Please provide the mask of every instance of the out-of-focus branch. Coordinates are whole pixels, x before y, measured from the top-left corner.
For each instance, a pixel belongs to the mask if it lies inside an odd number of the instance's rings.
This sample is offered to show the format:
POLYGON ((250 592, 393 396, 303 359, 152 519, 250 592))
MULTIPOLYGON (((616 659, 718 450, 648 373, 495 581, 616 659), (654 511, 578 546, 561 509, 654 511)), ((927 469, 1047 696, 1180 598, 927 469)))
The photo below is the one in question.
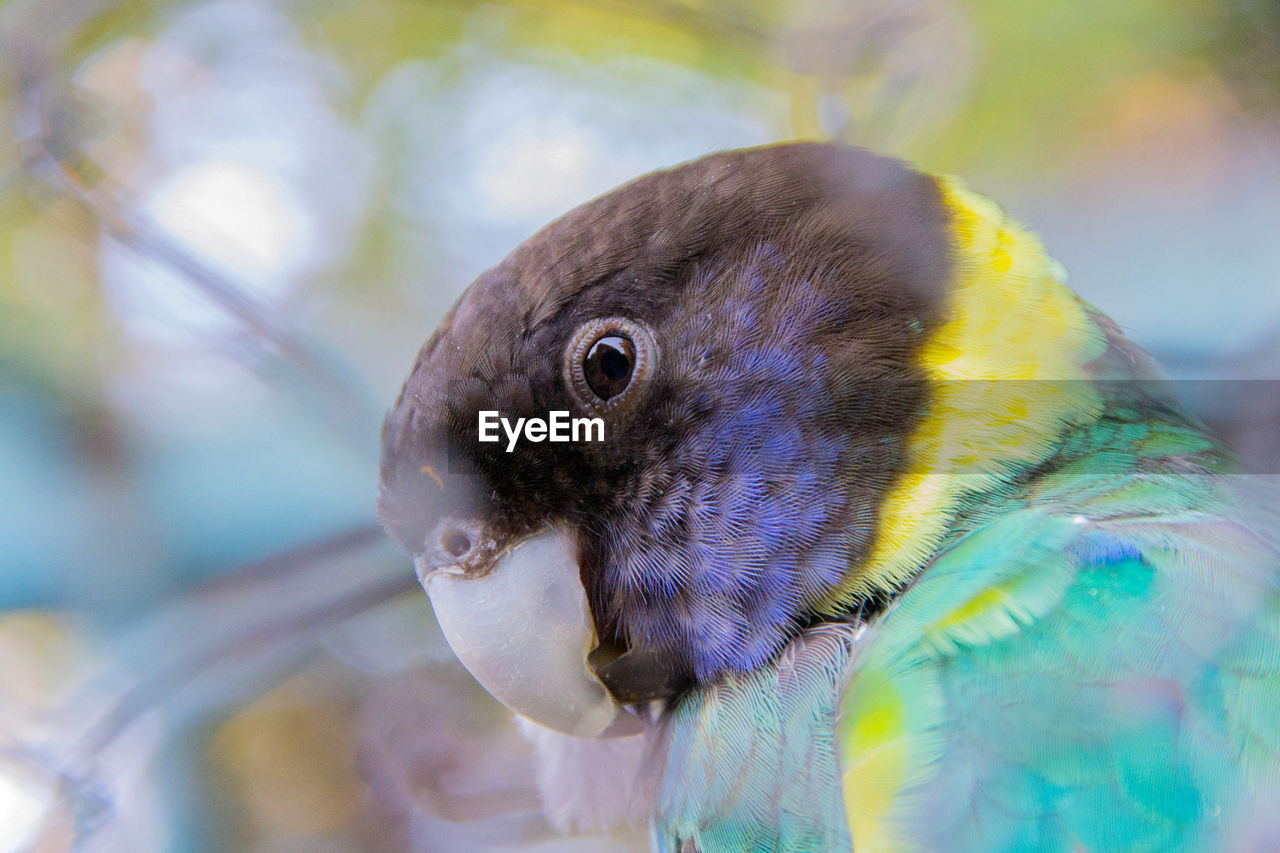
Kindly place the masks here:
POLYGON ((111 765, 116 746, 140 721, 163 709, 167 728, 182 728, 182 720, 214 713, 260 691, 314 653, 322 637, 345 622, 417 588, 417 580, 382 532, 370 523, 232 571, 158 611, 119 643, 117 663, 71 698, 57 717, 62 723, 53 743, 29 744, 10 756, 59 780, 67 806, 76 818, 78 843, 101 829, 114 814, 111 765))
POLYGON ((133 252, 175 273, 175 278, 236 319, 263 345, 251 353, 228 353, 295 398, 300 388, 314 393, 325 413, 324 421, 337 429, 347 441, 363 447, 369 443, 373 404, 341 361, 293 331, 290 323, 253 296, 249 288, 199 258, 170 234, 134 211, 81 149, 87 137, 74 103, 73 91, 60 65, 67 47, 114 8, 110 0, 79 0, 58 4, 56 10, 43 3, 17 1, 0 6, 0 93, 7 89, 15 104, 19 161, 4 178, 6 186, 31 176, 61 196, 77 200, 94 218, 105 232, 133 252), (261 370, 260 357, 263 352, 289 370, 261 370), (298 383, 281 381, 281 374, 302 379, 298 383))
POLYGON ((33 84, 24 94, 20 123, 25 145, 23 164, 27 172, 38 177, 48 186, 83 205, 109 235, 140 256, 145 257, 173 271, 180 280, 239 321, 280 360, 314 387, 329 413, 349 440, 367 444, 369 419, 360 417, 372 409, 362 389, 340 368, 338 362, 292 331, 287 323, 251 295, 248 288, 196 257, 175 239, 121 202, 118 194, 82 152, 74 135, 78 126, 70 109, 53 101, 44 88, 33 84))
POLYGON ((78 741, 77 750, 87 757, 97 753, 141 715, 220 662, 265 651, 278 644, 308 637, 418 586, 417 581, 399 560, 353 585, 330 585, 332 572, 322 571, 328 563, 360 557, 385 544, 385 534, 375 525, 358 527, 224 574, 200 588, 172 608, 205 617, 196 619, 206 637, 188 634, 169 662, 148 669, 148 676, 119 696, 95 725, 78 741), (313 602, 304 594, 287 594, 304 572, 307 586, 332 589, 313 602), (219 618, 233 626, 229 631, 217 632, 219 618))

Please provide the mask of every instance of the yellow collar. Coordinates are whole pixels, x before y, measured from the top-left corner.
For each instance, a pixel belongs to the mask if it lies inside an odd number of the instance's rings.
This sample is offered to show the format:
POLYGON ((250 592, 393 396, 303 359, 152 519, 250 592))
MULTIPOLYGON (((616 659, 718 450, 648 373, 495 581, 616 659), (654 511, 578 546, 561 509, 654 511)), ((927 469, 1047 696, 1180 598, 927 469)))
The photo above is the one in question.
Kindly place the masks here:
POLYGON ((968 190, 954 178, 937 180, 951 223, 953 274, 944 323, 925 341, 919 357, 931 386, 929 407, 907 443, 907 468, 880 508, 877 537, 869 557, 852 571, 823 609, 830 614, 841 613, 860 597, 876 590, 891 589, 911 578, 928 559, 945 536, 965 495, 986 490, 1051 456, 1066 426, 1094 420, 1103 406, 1090 382, 1085 366, 1105 350, 1106 339, 1081 302, 1064 284, 1065 270, 1047 254, 1036 237, 1006 217, 998 205, 968 190))

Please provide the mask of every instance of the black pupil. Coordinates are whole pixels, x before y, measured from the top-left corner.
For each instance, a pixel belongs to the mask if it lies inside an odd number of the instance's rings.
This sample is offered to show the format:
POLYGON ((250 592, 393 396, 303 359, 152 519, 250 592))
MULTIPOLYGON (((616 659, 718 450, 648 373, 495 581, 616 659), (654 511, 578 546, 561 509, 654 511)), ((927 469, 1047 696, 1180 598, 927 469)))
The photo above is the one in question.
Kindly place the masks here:
POLYGON ((634 366, 634 345, 630 339, 616 332, 611 332, 596 340, 588 352, 584 364, 584 373, 587 384, 593 393, 603 401, 622 393, 629 383, 634 366))

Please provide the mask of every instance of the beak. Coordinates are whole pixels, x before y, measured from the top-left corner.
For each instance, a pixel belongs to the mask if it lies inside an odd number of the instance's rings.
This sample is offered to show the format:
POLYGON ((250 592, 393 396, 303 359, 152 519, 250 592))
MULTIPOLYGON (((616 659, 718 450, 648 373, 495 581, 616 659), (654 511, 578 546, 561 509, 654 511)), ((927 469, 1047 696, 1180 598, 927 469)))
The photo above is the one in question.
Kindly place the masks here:
POLYGON ((463 664, 488 692, 516 713, 552 730, 582 738, 611 737, 639 734, 644 723, 618 702, 588 664, 588 657, 599 643, 580 575, 576 543, 563 530, 548 527, 499 552, 487 573, 461 573, 442 567, 424 565, 422 555, 416 558, 418 572, 446 639, 463 664))

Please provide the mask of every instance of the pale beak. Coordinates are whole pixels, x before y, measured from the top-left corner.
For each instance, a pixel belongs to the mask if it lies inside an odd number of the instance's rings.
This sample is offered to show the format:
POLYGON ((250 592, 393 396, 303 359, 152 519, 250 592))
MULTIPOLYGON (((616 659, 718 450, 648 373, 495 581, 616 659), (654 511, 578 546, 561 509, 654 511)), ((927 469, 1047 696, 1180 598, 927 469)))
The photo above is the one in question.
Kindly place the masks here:
POLYGON ((588 665, 587 656, 599 643, 579 570, 577 546, 564 531, 550 527, 518 542, 497 557, 491 570, 478 577, 418 565, 419 573, 445 637, 462 663, 485 689, 514 712, 549 729, 581 738, 610 737, 638 734, 644 726, 640 719, 617 702, 588 665))

